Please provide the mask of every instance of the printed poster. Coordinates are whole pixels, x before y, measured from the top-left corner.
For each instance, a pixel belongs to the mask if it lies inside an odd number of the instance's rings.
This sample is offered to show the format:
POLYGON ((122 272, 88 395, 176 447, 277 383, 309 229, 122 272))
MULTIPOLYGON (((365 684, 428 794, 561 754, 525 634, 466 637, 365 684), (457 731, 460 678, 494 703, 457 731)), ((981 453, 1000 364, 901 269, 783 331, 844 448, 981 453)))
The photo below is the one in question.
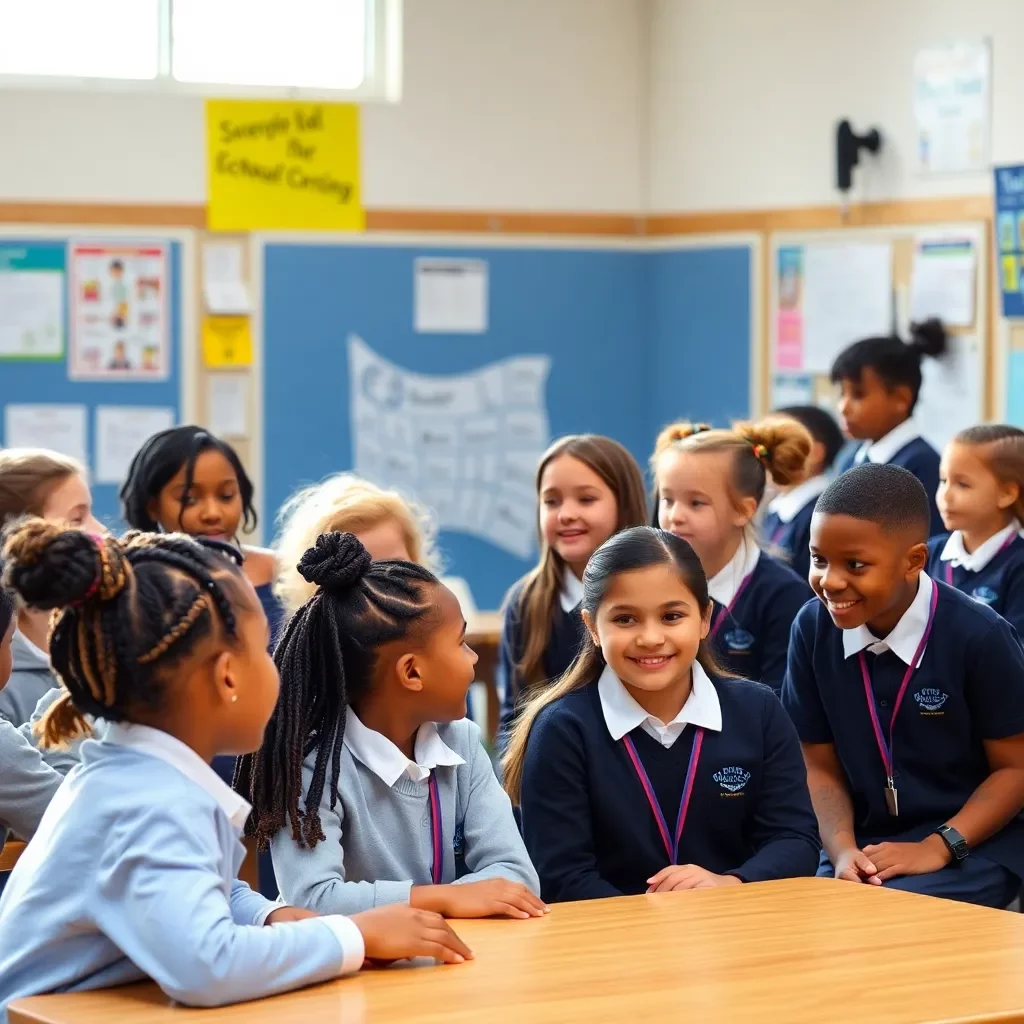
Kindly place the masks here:
POLYGON ((70 245, 70 304, 71 330, 69 375, 72 380, 166 380, 170 369, 169 289, 167 245, 155 243, 128 243, 106 244, 82 242, 70 245))
POLYGON ((1024 165, 995 168, 996 237, 997 251, 997 272, 1002 300, 1003 316, 1009 318, 1024 318, 1024 165))
POLYGON ((413 373, 376 354, 360 337, 349 337, 349 365, 354 471, 382 486, 394 488, 432 509, 441 528, 473 534, 520 558, 529 558, 536 546, 536 499, 534 476, 538 459, 550 441, 545 395, 551 359, 543 355, 508 358, 465 374, 441 376, 413 373))
POLYGON ((803 316, 802 312, 803 290, 803 250, 799 247, 783 247, 778 250, 778 294, 775 368, 786 370, 799 370, 803 365, 803 316))
POLYGON ((59 360, 64 356, 65 334, 65 252, 63 246, 5 244, 0 246, 0 359, 25 360, 59 360))

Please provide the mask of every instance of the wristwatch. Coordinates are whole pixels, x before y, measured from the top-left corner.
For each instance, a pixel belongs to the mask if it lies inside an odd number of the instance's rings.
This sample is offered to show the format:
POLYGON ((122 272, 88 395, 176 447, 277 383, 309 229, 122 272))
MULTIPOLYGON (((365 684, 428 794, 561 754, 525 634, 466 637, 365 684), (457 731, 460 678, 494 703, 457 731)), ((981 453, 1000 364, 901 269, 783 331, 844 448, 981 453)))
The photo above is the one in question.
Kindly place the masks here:
POLYGON ((936 828, 933 834, 937 834, 943 841, 949 850, 952 857, 952 863, 958 866, 968 857, 970 850, 964 837, 954 827, 944 824, 936 828))

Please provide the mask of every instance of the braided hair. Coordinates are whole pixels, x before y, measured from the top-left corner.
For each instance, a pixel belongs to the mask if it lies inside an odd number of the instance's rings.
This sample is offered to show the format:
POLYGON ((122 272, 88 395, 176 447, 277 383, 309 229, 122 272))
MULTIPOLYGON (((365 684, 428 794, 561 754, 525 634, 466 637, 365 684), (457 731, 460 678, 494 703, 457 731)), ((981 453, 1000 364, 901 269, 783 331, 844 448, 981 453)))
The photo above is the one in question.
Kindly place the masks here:
POLYGON ((325 837, 318 812, 330 765, 330 808, 336 806, 347 707, 371 690, 379 647, 408 636, 414 630, 425 629, 434 605, 431 590, 440 581, 425 567, 405 561, 372 561, 368 552, 353 534, 330 533, 319 536, 297 565, 300 575, 318 590, 292 617, 274 655, 281 679, 280 694, 259 751, 238 759, 233 787, 251 803, 253 809, 246 826, 246 835, 255 838, 260 849, 265 850, 273 836, 290 822, 292 838, 302 847, 312 848, 325 837), (311 782, 304 796, 304 811, 299 807, 304 759, 315 749, 316 755, 311 782))
POLYGON ((202 545, 185 536, 130 533, 121 539, 95 536, 34 518, 16 523, 5 532, 3 585, 14 591, 28 607, 54 611, 49 640, 51 662, 65 690, 40 722, 40 734, 46 746, 56 746, 90 732, 87 715, 114 721, 130 720, 136 709, 160 710, 170 673, 213 629, 216 618, 228 639, 236 639, 236 607, 241 603, 240 590, 232 594, 227 577, 240 572, 237 565, 210 546, 202 545))

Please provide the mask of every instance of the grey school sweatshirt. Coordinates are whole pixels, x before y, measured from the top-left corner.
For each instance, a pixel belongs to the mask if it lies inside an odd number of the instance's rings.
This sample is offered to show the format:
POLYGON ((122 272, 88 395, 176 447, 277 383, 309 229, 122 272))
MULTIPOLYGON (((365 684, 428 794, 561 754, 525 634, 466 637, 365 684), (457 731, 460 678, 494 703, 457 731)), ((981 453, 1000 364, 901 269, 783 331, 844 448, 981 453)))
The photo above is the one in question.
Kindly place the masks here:
MULTIPOLYGON (((325 913, 351 914, 385 904, 408 903, 412 886, 431 883, 431 836, 428 783, 414 781, 405 773, 390 786, 355 756, 347 744, 342 748, 337 803, 331 811, 329 777, 319 809, 325 839, 311 849, 301 847, 292 839, 290 821, 271 842, 272 861, 283 901, 289 904, 325 913)), ((468 719, 436 726, 441 740, 466 762, 460 765, 440 765, 435 769, 441 806, 443 864, 442 883, 465 883, 497 878, 523 883, 539 896, 539 880, 516 825, 509 799, 499 784, 481 742, 479 728, 468 719)), ((305 761, 302 772, 302 793, 307 791, 315 762, 315 750, 305 761)))
POLYGON ((28 641, 20 632, 16 631, 12 639, 13 670, 9 681, 0 692, 0 715, 17 727, 29 721, 39 701, 52 689, 59 684, 52 672, 47 654, 28 641))

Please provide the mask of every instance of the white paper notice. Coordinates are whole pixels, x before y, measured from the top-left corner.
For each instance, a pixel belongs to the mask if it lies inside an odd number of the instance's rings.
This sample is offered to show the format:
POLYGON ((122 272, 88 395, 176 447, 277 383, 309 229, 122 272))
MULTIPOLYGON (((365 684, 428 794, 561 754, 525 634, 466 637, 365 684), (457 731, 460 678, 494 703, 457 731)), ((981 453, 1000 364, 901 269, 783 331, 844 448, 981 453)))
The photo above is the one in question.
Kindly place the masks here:
POLYGON ((977 252, 972 240, 919 239, 916 245, 911 290, 911 319, 918 321, 937 316, 950 326, 971 327, 975 318, 975 293, 977 262, 977 252))
POLYGON ((848 244, 809 244, 804 250, 804 353, 802 371, 813 374, 827 374, 836 355, 850 344, 865 337, 890 334, 893 329, 892 250, 890 243, 852 243, 848 244))
POLYGON ((234 438, 247 436, 247 409, 249 378, 247 374, 231 373, 210 373, 207 378, 207 415, 210 432, 219 437, 234 438))
POLYGON ((98 406, 95 415, 95 481, 101 484, 121 484, 126 477, 132 458, 144 442, 153 435, 174 425, 175 414, 173 409, 160 407, 98 406))
POLYGON ((4 446, 9 448, 22 447, 44 448, 53 450, 76 459, 84 465, 88 464, 86 441, 86 409, 85 405, 63 404, 6 404, 4 412, 4 446))
POLYGON ((940 359, 922 359, 922 386, 919 400, 914 412, 914 419, 922 434, 940 452, 957 432, 983 420, 983 391, 979 342, 977 337, 952 335, 949 340, 949 351, 940 359))
POLYGON ((532 482, 537 462, 550 438, 544 391, 551 364, 548 356, 526 356, 511 358, 462 375, 431 376, 408 372, 376 354, 358 336, 348 339, 354 471, 382 486, 395 488, 431 507, 441 528, 470 532, 525 560, 534 551, 536 535, 536 496, 532 482))
POLYGON ((51 270, 30 270, 1 268, 0 273, 0 358, 23 358, 36 359, 59 358, 64 350, 64 300, 65 276, 63 272, 51 270))
POLYGON ((488 325, 488 264, 485 260, 467 259, 417 258, 415 262, 415 331, 422 333, 485 333, 488 325))
POLYGON ((250 313, 251 307, 243 272, 243 248, 240 242, 210 242, 203 247, 204 297, 208 313, 225 315, 250 313))

